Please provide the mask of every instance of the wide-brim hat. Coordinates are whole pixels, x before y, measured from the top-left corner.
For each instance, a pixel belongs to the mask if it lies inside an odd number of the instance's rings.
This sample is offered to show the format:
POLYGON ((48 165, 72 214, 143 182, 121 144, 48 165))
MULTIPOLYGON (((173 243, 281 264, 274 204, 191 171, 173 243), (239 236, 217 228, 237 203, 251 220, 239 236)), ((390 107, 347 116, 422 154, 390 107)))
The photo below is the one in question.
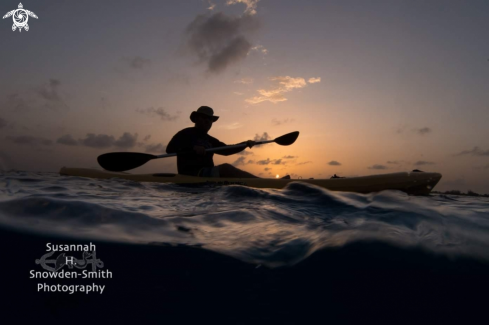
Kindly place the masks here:
POLYGON ((190 116, 190 120, 195 123, 195 117, 198 115, 202 115, 213 118, 212 119, 214 123, 216 121, 219 119, 219 116, 214 116, 214 114, 213 109, 207 106, 202 106, 198 108, 197 111, 193 111, 190 116))

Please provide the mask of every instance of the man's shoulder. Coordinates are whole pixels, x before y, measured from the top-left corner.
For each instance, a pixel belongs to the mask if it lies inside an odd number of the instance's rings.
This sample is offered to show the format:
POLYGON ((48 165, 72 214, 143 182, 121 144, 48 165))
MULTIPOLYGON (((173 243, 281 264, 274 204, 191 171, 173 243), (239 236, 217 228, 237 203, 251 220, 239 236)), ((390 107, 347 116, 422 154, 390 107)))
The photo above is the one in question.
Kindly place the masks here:
POLYGON ((208 138, 211 143, 213 143, 214 146, 219 145, 221 141, 214 137, 208 134, 207 133, 208 138))
POLYGON ((211 138, 209 139, 219 141, 218 139, 208 134, 207 133, 208 138, 211 138))
POLYGON ((191 134, 195 132, 195 128, 193 127, 190 127, 183 129, 176 133, 178 134, 175 135, 180 135, 191 134))

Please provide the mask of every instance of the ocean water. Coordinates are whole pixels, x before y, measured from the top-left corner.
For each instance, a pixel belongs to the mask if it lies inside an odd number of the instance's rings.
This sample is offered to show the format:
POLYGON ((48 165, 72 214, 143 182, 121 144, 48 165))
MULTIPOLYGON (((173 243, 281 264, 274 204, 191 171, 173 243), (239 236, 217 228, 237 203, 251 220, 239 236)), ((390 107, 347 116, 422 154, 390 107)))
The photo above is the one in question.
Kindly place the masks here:
POLYGON ((394 191, 365 194, 334 192, 303 183, 292 183, 283 189, 254 189, 236 185, 219 187, 184 187, 172 184, 142 183, 119 179, 103 180, 61 176, 55 173, 9 172, 0 175, 0 225, 3 246, 16 267, 4 268, 2 278, 16 278, 16 286, 7 287, 13 297, 12 310, 25 306, 26 300, 38 313, 57 319, 92 308, 100 319, 115 320, 143 319, 147 322, 169 321, 183 323, 211 319, 229 324, 265 322, 272 323, 315 323, 319 320, 337 323, 357 323, 362 320, 391 323, 421 323, 442 320, 446 323, 482 318, 489 285, 489 198, 433 194, 421 197, 394 191), (28 279, 28 270, 34 268, 33 260, 44 253, 46 243, 97 243, 98 255, 116 275, 107 281, 107 291, 101 296, 38 292, 32 279, 28 279))

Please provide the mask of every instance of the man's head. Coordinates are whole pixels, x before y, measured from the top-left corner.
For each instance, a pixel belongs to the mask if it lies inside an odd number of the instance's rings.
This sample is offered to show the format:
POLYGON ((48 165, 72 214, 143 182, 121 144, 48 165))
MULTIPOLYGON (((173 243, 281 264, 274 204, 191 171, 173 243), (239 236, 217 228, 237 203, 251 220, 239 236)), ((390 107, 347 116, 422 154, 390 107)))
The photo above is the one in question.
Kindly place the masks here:
POLYGON ((211 129, 212 125, 213 122, 217 121, 219 117, 214 115, 213 109, 207 106, 201 106, 198 110, 191 113, 190 117, 191 121, 195 123, 195 127, 204 131, 207 132, 211 129))

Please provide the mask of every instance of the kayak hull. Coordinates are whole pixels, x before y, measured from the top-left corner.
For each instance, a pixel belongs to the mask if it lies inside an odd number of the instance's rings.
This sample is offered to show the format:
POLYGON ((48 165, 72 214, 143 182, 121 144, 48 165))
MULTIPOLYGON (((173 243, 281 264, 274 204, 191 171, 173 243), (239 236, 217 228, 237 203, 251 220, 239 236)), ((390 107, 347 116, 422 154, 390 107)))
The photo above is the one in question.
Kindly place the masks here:
POLYGON ((258 178, 221 178, 199 177, 167 173, 143 174, 133 174, 121 172, 112 172, 93 169, 79 168, 72 168, 62 167, 59 175, 84 177, 102 179, 118 178, 141 182, 171 183, 188 186, 211 185, 239 185, 257 188, 271 188, 280 189, 285 187, 288 183, 295 182, 302 182, 310 184, 334 191, 340 191, 364 193, 378 192, 384 190, 399 190, 409 194, 420 195, 428 195, 443 176, 439 173, 417 172, 404 172, 348 178, 314 179, 280 179, 258 178))

